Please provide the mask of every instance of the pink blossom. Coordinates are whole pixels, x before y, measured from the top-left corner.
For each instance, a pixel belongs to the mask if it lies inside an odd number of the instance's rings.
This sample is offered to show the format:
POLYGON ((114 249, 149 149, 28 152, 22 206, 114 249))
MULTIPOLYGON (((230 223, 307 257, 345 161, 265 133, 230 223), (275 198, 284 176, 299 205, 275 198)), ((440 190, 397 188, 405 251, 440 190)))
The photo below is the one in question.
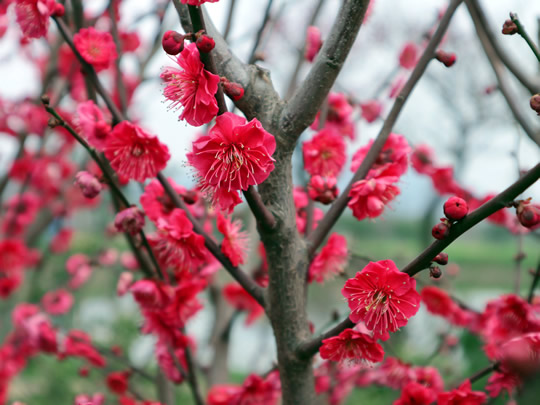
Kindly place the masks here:
POLYGON ((304 166, 305 170, 313 176, 319 175, 322 176, 337 177, 341 171, 346 161, 346 146, 342 137, 332 130, 328 129, 324 129, 319 132, 309 141, 303 142, 303 150, 304 166))
POLYGON ((316 281, 321 283, 344 271, 348 258, 347 241, 345 237, 336 233, 332 233, 329 238, 326 244, 313 260, 309 268, 308 279, 310 281, 316 281))
POLYGON ((148 133, 139 127, 127 121, 123 121, 114 127, 113 131, 107 138, 104 152, 112 167, 118 174, 127 178, 142 182, 147 178, 156 177, 157 173, 165 168, 170 156, 167 146, 161 143, 156 136, 148 133))
POLYGON ((78 104, 77 111, 79 125, 82 135, 87 139, 88 143, 99 151, 103 151, 106 144, 106 139, 111 130, 111 126, 106 121, 103 113, 99 107, 91 100, 78 104))
POLYGON ((309 26, 307 30, 305 51, 304 54, 305 59, 310 62, 313 62, 319 51, 322 46, 322 42, 320 30, 315 26, 309 26))
POLYGON ((322 345, 319 350, 322 358, 340 362, 346 361, 357 362, 377 363, 382 361, 384 356, 384 351, 381 345, 376 342, 376 340, 367 334, 359 332, 353 329, 346 329, 337 336, 323 340, 322 345))
MULTIPOLYGON (((354 120, 352 119, 353 107, 347 98, 345 94, 339 93, 330 93, 328 97, 328 110, 324 127, 325 129, 334 130, 337 134, 345 136, 352 140, 356 136, 354 120)), ((310 128, 314 130, 320 130, 320 112, 318 112, 314 121, 310 128)))
POLYGON ((347 206, 352 210, 353 214, 358 220, 362 220, 367 217, 372 218, 376 218, 382 214, 386 205, 390 202, 400 193, 399 188, 393 184, 398 181, 398 177, 381 177, 377 178, 372 178, 368 180, 361 180, 354 183, 349 194, 350 199, 347 206))
POLYGON ((215 202, 225 211, 231 211, 231 205, 238 201, 239 197, 233 198, 230 193, 236 194, 236 190, 247 190, 249 186, 262 183, 274 168, 274 160, 272 156, 276 147, 275 137, 266 131, 257 119, 248 122, 243 118, 231 113, 224 113, 216 118, 216 125, 212 127, 207 135, 202 136, 193 143, 193 151, 187 154, 188 161, 196 170, 200 178, 201 187, 212 194, 215 202))
POLYGON ((404 68, 409 70, 415 68, 418 58, 418 49, 416 45, 412 42, 407 42, 402 49, 399 58, 399 64, 404 68))
POLYGON ((317 175, 311 177, 308 186, 308 191, 309 197, 313 200, 321 203, 326 205, 332 203, 337 197, 339 193, 337 186, 337 179, 334 177, 324 177, 317 175))
POLYGON ((73 41, 77 50, 81 55, 85 61, 92 65, 96 71, 104 70, 111 66, 117 56, 116 46, 110 33, 99 31, 92 27, 82 28, 73 36, 73 41))
POLYGON ((70 310, 73 305, 74 300, 72 294, 68 291, 64 289, 57 289, 59 290, 52 291, 45 294, 42 299, 42 303, 44 310, 48 313, 52 315, 61 315, 66 313, 70 310))
POLYGON ((32 38, 38 38, 46 36, 48 29, 50 16, 54 14, 56 5, 55 0, 16 0, 15 11, 17 20, 25 37, 32 38))
POLYGON ((220 79, 219 76, 213 74, 207 71, 200 59, 199 51, 195 43, 191 43, 182 50, 176 60, 181 69, 170 67, 166 67, 162 73, 161 78, 165 84, 164 94, 165 98, 171 101, 171 106, 175 107, 180 104, 185 108, 179 118, 181 120, 185 119, 188 124, 195 126, 201 126, 211 121, 216 115, 218 111, 217 101, 215 97, 220 79))
POLYGON ((458 388, 448 392, 438 394, 437 405, 457 405, 461 404, 465 405, 480 405, 486 403, 487 399, 487 395, 483 392, 479 391, 471 391, 471 385, 470 380, 467 379, 464 383, 461 384, 458 388))
POLYGON ((368 329, 374 332, 374 338, 389 339, 389 332, 395 332, 402 326, 406 325, 409 318, 415 315, 419 308, 420 296, 416 291, 416 280, 401 272, 390 259, 377 262, 371 262, 361 271, 357 273, 355 277, 348 280, 343 288, 342 293, 348 301, 351 312, 349 318, 356 323, 363 321, 368 329))
POLYGON ((437 397, 436 393, 432 390, 419 383, 413 381, 408 383, 403 389, 400 398, 393 403, 393 405, 429 405, 433 403, 437 397))
POLYGON ((372 123, 378 119, 382 111, 383 107, 379 101, 375 100, 370 100, 360 104, 361 108, 361 112, 362 118, 364 118, 368 123, 372 123))
POLYGON ((221 244, 221 250, 234 266, 237 266, 244 263, 248 249, 248 242, 249 242, 247 233, 241 231, 242 223, 239 219, 234 221, 225 217, 220 213, 218 211, 217 218, 217 227, 219 232, 223 234, 224 238, 221 244))
POLYGON ((144 213, 137 207, 135 206, 124 209, 116 214, 114 224, 116 228, 119 232, 127 232, 133 236, 137 234, 141 231, 144 226, 145 220, 144 213))

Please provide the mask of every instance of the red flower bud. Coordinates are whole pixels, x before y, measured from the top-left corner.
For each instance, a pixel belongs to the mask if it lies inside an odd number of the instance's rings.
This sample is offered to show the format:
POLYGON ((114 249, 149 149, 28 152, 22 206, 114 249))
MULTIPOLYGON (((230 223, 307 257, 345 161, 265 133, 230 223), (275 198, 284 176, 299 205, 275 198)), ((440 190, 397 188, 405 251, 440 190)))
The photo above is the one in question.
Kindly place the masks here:
POLYGON ((432 228, 432 236, 436 239, 441 240, 447 237, 449 233, 450 227, 447 223, 443 222, 440 222, 432 228))
POLYGON ((442 272, 439 266, 433 266, 431 267, 430 268, 430 277, 436 279, 440 278, 442 276, 442 272))
POLYGON ((507 19, 504 23, 502 29, 502 33, 505 35, 513 35, 517 33, 518 32, 518 28, 516 24, 510 19, 507 19))
POLYGON ((65 13, 65 9, 63 4, 57 3, 56 3, 54 8, 53 15, 53 16, 58 17, 63 17, 65 13))
POLYGON ((175 31, 169 30, 163 35, 162 42, 162 46, 164 50, 167 54, 174 55, 178 55, 184 48, 184 40, 185 36, 180 34, 175 31))
POLYGON ((186 204, 191 205, 195 204, 198 200, 198 195, 196 191, 190 190, 188 190, 181 194, 181 195, 183 199, 186 204))
POLYGON ((196 45, 200 52, 205 53, 209 53, 215 46, 215 42, 212 37, 203 34, 199 36, 198 37, 196 41, 196 45))
POLYGON ((446 253, 442 252, 441 251, 432 261, 441 265, 446 265, 448 262, 448 256, 446 253))
POLYGON ((312 177, 308 185, 308 190, 309 196, 312 200, 317 201, 321 203, 326 205, 332 203, 336 199, 338 194, 337 181, 335 177, 322 177, 318 175, 312 177))
POLYGON ((468 212, 468 206, 465 200, 458 197, 452 197, 446 201, 444 205, 444 213, 447 218, 451 220, 456 221, 460 220, 466 216, 468 212))
POLYGON ((540 117, 540 94, 536 94, 532 96, 530 100, 530 106, 540 117))
POLYGON ((144 214, 138 207, 131 207, 121 211, 116 215, 114 223, 116 228, 119 232, 126 232, 132 235, 135 235, 140 232, 143 227, 145 223, 145 219, 144 214))
POLYGON ((103 187, 101 183, 97 177, 90 173, 85 171, 81 171, 76 174, 75 185, 79 187, 82 193, 86 198, 91 199, 95 198, 101 191, 103 187))
POLYGON ((454 53, 448 53, 441 50, 436 51, 436 59, 442 63, 447 67, 451 67, 456 61, 457 57, 454 53))
POLYGON ((244 91, 243 87, 239 84, 235 82, 231 82, 226 79, 227 78, 221 77, 221 81, 224 91, 233 101, 237 101, 241 99, 244 95, 244 91))
POLYGON ((516 209, 517 216, 519 221, 524 227, 528 228, 532 228, 540 224, 540 205, 531 204, 530 199, 520 201, 518 206, 516 209))

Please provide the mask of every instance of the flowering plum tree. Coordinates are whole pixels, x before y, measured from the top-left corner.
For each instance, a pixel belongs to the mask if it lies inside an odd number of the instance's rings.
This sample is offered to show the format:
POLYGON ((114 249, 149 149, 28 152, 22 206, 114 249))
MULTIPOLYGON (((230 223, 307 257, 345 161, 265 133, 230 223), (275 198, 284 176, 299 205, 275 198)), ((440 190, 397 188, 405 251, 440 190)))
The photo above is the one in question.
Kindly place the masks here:
MULTIPOLYGON (((417 275, 426 269, 434 281, 441 277, 450 257, 442 250, 484 219, 523 236, 540 228, 540 204, 522 194, 540 178, 540 164, 534 165, 500 193, 481 196, 460 184, 451 166, 441 165, 429 144, 414 144, 406 136, 393 132, 398 116, 431 62, 451 69, 458 57, 444 48, 445 36, 457 8, 466 8, 514 118, 533 144, 540 145, 540 131, 532 110, 522 108, 507 84, 506 70, 510 71, 530 95, 530 108, 540 115, 540 83, 499 46, 505 35, 519 34, 540 63, 539 49, 514 13, 504 24, 500 38, 494 35, 478 0, 450 0, 419 43, 407 40, 399 54, 397 71, 382 88, 390 90, 388 100, 378 95, 358 101, 352 92, 342 91, 337 79, 363 24, 368 24, 375 0, 343 0, 326 35, 313 24, 325 1, 317 0, 297 63, 310 66, 306 77, 298 83, 299 67, 293 74, 286 98, 279 95, 267 70, 260 67, 262 41, 280 16, 269 0, 249 61, 243 62, 227 45, 236 1, 230 0, 228 23, 223 34, 215 28, 206 9, 223 6, 224 0, 157 0, 148 16, 160 23, 153 41, 125 28, 123 8, 133 0, 110 0, 105 8, 96 11, 87 0, 6 0, 0 6, 0 36, 17 29, 22 52, 40 43, 47 51, 37 56, 28 51, 26 56, 41 72, 41 92, 23 100, 0 99, 0 132, 17 140, 19 149, 1 181, 0 195, 5 194, 0 217, 0 297, 11 304, 9 331, 0 337, 0 405, 18 399, 9 389, 39 353, 54 359, 79 358, 79 378, 93 378, 93 392, 78 392, 74 404, 173 405, 176 384, 189 387, 190 403, 211 405, 344 404, 354 387, 381 386, 397 391, 393 404, 484 404, 489 396, 515 399, 540 367, 540 302, 535 294, 540 272, 537 267, 527 297, 508 293, 490 301, 480 313, 439 286, 419 284, 417 275), (80 330, 57 317, 68 314, 97 267, 111 267, 118 257, 108 245, 96 256, 70 250, 75 230, 63 225, 65 219, 84 209, 97 210, 102 201, 111 203, 115 213, 104 233, 124 236, 121 273, 115 275, 117 296, 132 296, 142 317, 139 333, 153 336, 153 364, 136 368, 120 346, 101 346, 90 331, 80 330), (400 180, 410 167, 428 178, 439 195, 448 198, 441 209, 446 216, 432 228, 433 243, 401 267, 388 257, 368 261, 348 275, 351 245, 335 226, 345 212, 353 215, 355 223, 380 217, 401 192, 400 180), (444 372, 428 364, 410 364, 393 353, 389 342, 421 309, 479 337, 490 366, 453 384, 443 380, 444 372), (169 54, 170 62, 161 70, 162 101, 179 112, 179 120, 199 130, 183 160, 195 177, 195 185, 163 175, 172 165, 172 148, 135 118, 133 94, 148 77, 147 65, 157 53, 169 54), (247 327, 265 315, 270 322, 277 351, 275 366, 263 374, 252 373, 235 385, 223 379, 232 322, 245 311, 247 327), (307 311, 308 288, 342 274, 341 294, 350 311, 316 331, 307 311), (200 343, 186 328, 203 307, 213 307, 216 318, 213 360, 206 362, 197 353, 200 343), (37 278, 49 256, 66 253, 64 280, 35 300, 37 278), (380 126, 377 136, 352 152, 360 120, 380 126), (248 219, 239 215, 244 201, 257 228, 248 233, 248 219), (139 62, 137 76, 121 61, 129 55, 139 62), (155 397, 138 386, 139 378, 156 385, 155 397), (304 183, 293 185, 293 166, 305 175, 304 183), (170 29, 166 14, 182 25, 183 33, 170 29), (473 389, 471 384, 490 374, 485 389, 473 389), (348 166, 353 175, 337 181, 348 166), (37 148, 27 144, 31 137, 40 140, 37 148), (31 295, 18 294, 27 284, 31 295), (223 286, 223 273, 227 273, 230 281, 223 286), (225 305, 234 308, 234 313, 222 311, 225 305), (129 184, 141 186, 137 194, 129 184)), ((435 354, 458 343, 446 338, 435 354)))

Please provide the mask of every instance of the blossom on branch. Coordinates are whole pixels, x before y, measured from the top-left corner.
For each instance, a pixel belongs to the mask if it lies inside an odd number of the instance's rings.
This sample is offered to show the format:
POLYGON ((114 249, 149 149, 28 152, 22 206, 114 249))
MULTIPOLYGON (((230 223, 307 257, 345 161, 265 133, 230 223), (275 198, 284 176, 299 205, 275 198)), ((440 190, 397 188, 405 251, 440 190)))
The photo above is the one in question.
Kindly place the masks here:
POLYGON ((171 107, 174 108, 180 105, 184 108, 179 118, 181 120, 186 120, 187 123, 193 126, 200 126, 209 122, 215 117, 218 112, 218 107, 215 95, 217 91, 220 80, 218 76, 207 71, 200 59, 200 55, 195 43, 191 43, 184 48, 177 57, 176 60, 181 69, 170 67, 165 67, 160 77, 165 85, 164 94, 165 98, 171 101, 171 107))
POLYGON ((346 146, 342 136, 330 129, 324 129, 319 132, 309 141, 303 142, 303 151, 304 167, 307 172, 313 176, 333 177, 337 177, 340 173, 346 161, 346 146))
POLYGON ((359 332, 353 329, 346 329, 337 336, 323 340, 323 344, 319 350, 322 358, 340 362, 346 361, 355 362, 377 363, 382 361, 384 356, 384 351, 381 345, 376 342, 376 340, 367 334, 359 332))
POLYGON ((95 71, 101 71, 110 67, 117 58, 116 46, 110 33, 99 31, 92 27, 79 29, 81 30, 73 36, 73 41, 77 50, 85 61, 94 67, 95 71))
POLYGON ((255 118, 248 123, 246 119, 231 113, 224 113, 216 118, 216 124, 212 127, 207 135, 202 136, 193 143, 193 151, 187 154, 188 161, 197 171, 200 181, 201 188, 212 196, 214 201, 222 210, 230 212, 239 201, 237 191, 246 190, 251 186, 262 183, 274 168, 274 160, 272 156, 276 148, 276 142, 274 136, 264 130, 260 122, 255 118), (235 199, 232 195, 236 195, 235 199))
POLYGON ((409 318, 415 315, 419 309, 420 295, 416 290, 416 280, 401 272, 390 259, 376 262, 371 262, 361 271, 357 273, 355 277, 347 280, 341 292, 347 300, 351 311, 349 317, 352 322, 357 323, 363 321, 368 329, 374 332, 374 338, 389 339, 389 332, 394 332, 407 324, 409 318))

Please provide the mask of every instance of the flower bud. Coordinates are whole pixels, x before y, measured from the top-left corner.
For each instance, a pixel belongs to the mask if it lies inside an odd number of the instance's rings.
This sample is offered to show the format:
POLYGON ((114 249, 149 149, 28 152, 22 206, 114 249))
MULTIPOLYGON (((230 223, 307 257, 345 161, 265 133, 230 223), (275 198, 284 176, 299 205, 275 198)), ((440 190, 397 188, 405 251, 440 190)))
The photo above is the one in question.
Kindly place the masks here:
POLYGON ((118 296, 122 296, 126 294, 130 287, 133 282, 134 276, 132 272, 122 272, 119 278, 117 283, 117 287, 116 291, 118 296))
POLYGON ((433 266, 431 267, 430 268, 430 277, 434 279, 437 279, 441 277, 442 276, 442 272, 439 266, 433 266))
POLYGON ((502 29, 502 33, 505 35, 513 35, 517 33, 518 32, 518 28, 516 24, 510 19, 507 19, 504 23, 502 29))
POLYGON ((114 223, 117 230, 121 232, 126 232, 132 235, 135 235, 140 232, 143 227, 145 223, 145 219, 144 214, 138 207, 131 207, 121 211, 116 215, 114 223))
POLYGON ((436 53, 435 58, 442 63, 447 67, 451 67, 456 61, 457 57, 454 53, 448 53, 444 51, 440 50, 439 49, 436 53))
POLYGON ((516 209, 517 216, 519 221, 521 225, 527 228, 532 228, 539 224, 540 224, 540 206, 533 204, 531 204, 530 199, 520 201, 516 209))
POLYGON ((304 55, 305 59, 312 63, 322 46, 321 31, 315 26, 309 26, 307 30, 306 45, 304 55))
POLYGON ((57 3, 56 3, 54 7, 53 16, 58 17, 63 17, 65 13, 65 9, 63 4, 57 3))
POLYGON ((172 55, 176 55, 180 53, 184 48, 184 40, 185 36, 178 33, 178 32, 172 30, 168 30, 163 36, 162 41, 162 47, 166 53, 172 55))
POLYGON ((242 86, 240 84, 233 82, 227 81, 229 80, 223 77, 222 76, 221 81, 224 91, 233 101, 237 101, 241 99, 244 95, 244 90, 242 86))
POLYGON ((432 236, 436 239, 440 240, 444 239, 448 236, 450 228, 448 224, 444 222, 440 222, 432 228, 432 236))
POLYGON ((198 195, 196 191, 192 190, 186 190, 185 192, 181 194, 181 195, 183 199, 186 204, 191 205, 195 204, 198 200, 198 195))
POLYGON ((460 220, 466 216, 468 212, 468 206, 465 200, 458 197, 452 197, 446 201, 443 207, 445 216, 452 221, 456 221, 460 220))
POLYGON ((536 94, 532 96, 530 100, 530 106, 540 117, 540 94, 536 94))
POLYGON ((196 45, 200 52, 204 53, 208 53, 213 50, 215 46, 215 42, 212 37, 211 37, 207 35, 203 34, 199 36, 198 37, 196 41, 196 45))
POLYGON ((309 196, 312 200, 317 201, 321 203, 326 205, 331 203, 337 198, 338 194, 337 181, 335 177, 323 177, 318 175, 311 177, 308 186, 308 190, 309 196))
POLYGON ((133 294, 135 300, 142 308, 154 310, 162 308, 168 301, 168 298, 164 291, 157 285, 155 281, 142 279, 136 282, 130 287, 130 290, 133 294))
POLYGON ((446 253, 442 252, 441 251, 432 261, 441 265, 446 265, 448 262, 448 256, 446 253))
POLYGON ((101 183, 97 177, 90 173, 85 171, 81 171, 76 174, 75 185, 80 188, 82 193, 86 198, 91 199, 95 198, 101 191, 103 187, 101 183))

